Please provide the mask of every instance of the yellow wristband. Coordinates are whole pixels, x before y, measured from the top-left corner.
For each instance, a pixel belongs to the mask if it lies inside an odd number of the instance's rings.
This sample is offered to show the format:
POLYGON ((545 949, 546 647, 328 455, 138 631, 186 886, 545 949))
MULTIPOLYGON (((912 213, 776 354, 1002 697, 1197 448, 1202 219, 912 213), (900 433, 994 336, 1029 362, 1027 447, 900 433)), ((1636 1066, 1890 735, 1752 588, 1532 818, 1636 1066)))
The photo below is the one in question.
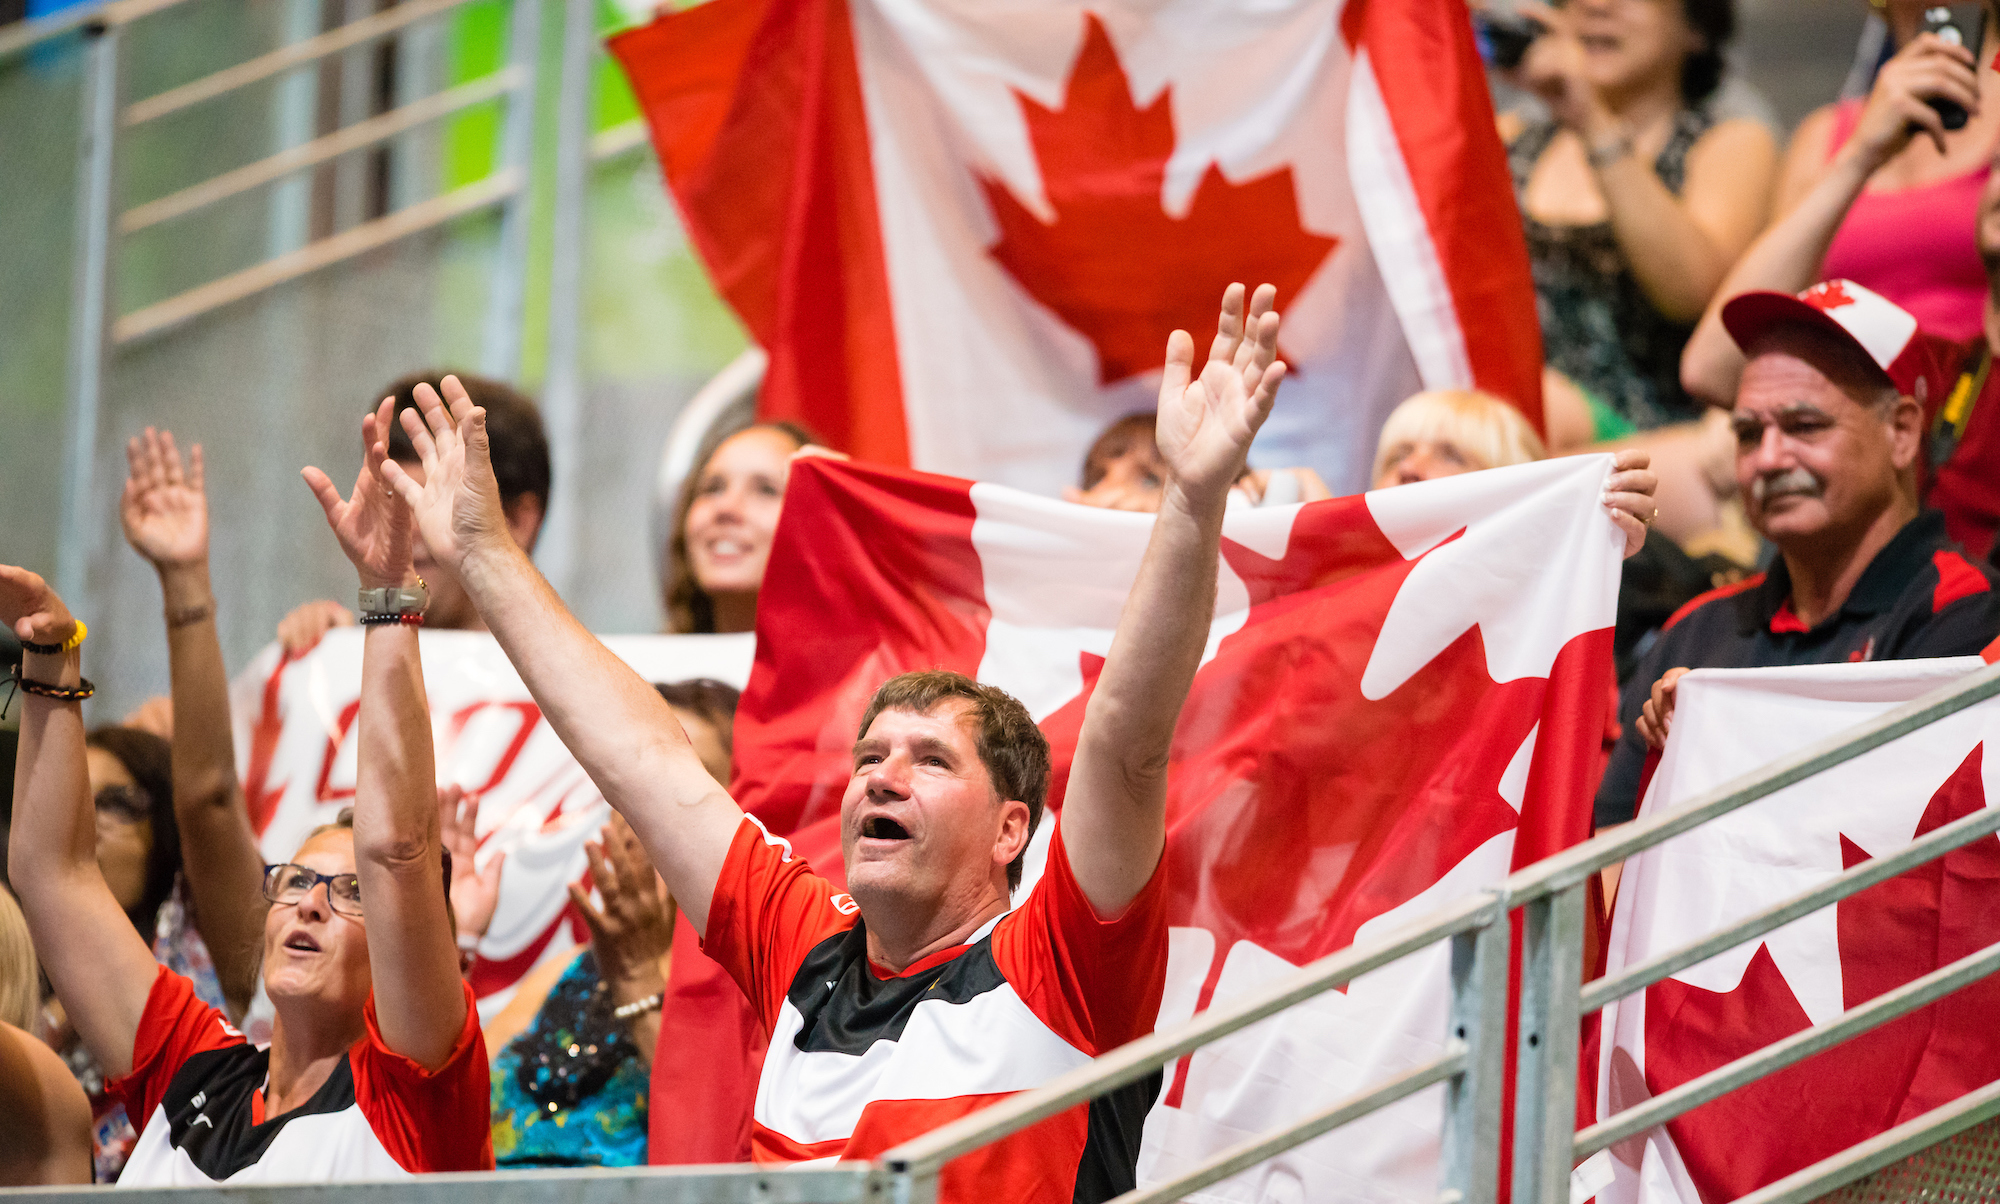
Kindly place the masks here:
POLYGON ((88 633, 87 623, 80 619, 74 619, 75 631, 61 646, 61 652, 66 653, 79 647, 87 637, 88 633))

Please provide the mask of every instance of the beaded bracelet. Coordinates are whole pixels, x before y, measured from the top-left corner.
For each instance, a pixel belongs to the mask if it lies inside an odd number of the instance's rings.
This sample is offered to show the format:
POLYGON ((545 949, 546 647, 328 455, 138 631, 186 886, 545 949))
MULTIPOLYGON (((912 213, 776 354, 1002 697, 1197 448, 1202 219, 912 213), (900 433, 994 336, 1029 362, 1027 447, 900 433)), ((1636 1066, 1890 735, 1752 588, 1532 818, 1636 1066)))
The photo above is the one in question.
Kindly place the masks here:
POLYGON ((79 647, 88 635, 87 625, 81 619, 75 619, 72 635, 65 641, 59 644, 42 644, 25 640, 21 641, 22 647, 28 652, 40 655, 61 655, 79 647))
POLYGON ((359 624, 365 627, 390 624, 422 626, 424 615, 420 612, 390 612, 392 613, 364 614, 359 617, 359 624))
POLYGON ((6 711, 11 705, 16 691, 60 701, 80 701, 92 697, 95 692, 94 684, 85 678, 80 678, 80 685, 76 687, 63 687, 22 678, 20 669, 17 665, 9 683, 12 687, 5 703, 0 705, 0 719, 4 719, 6 711))

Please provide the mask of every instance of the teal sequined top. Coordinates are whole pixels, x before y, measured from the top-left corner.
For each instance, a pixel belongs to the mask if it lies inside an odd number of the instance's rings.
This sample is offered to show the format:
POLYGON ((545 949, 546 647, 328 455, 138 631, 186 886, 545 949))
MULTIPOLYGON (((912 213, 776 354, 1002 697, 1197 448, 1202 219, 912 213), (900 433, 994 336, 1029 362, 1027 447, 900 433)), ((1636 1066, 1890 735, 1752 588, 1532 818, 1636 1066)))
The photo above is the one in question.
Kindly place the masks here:
POLYGON ((558 980, 531 1026, 497 1053, 492 1062, 493 1145, 498 1167, 575 1166, 638 1166, 646 1164, 650 1070, 621 1023, 613 1015, 608 987, 601 981, 593 954, 586 948, 558 980))

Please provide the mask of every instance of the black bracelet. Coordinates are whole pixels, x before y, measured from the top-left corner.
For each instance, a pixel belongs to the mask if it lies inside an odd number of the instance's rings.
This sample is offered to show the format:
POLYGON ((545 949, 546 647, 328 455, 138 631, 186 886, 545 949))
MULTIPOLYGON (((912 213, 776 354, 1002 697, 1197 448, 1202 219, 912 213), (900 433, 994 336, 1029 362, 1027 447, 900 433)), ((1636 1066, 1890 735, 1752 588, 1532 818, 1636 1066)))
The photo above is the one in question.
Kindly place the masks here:
POLYGON ((40 655, 61 655, 64 649, 62 644, 40 644, 23 639, 20 642, 23 649, 28 652, 40 655))
POLYGON ((94 684, 86 678, 81 678, 78 687, 65 687, 37 681, 23 677, 18 666, 12 679, 13 683, 21 692, 59 701, 81 701, 92 697, 95 692, 94 684))

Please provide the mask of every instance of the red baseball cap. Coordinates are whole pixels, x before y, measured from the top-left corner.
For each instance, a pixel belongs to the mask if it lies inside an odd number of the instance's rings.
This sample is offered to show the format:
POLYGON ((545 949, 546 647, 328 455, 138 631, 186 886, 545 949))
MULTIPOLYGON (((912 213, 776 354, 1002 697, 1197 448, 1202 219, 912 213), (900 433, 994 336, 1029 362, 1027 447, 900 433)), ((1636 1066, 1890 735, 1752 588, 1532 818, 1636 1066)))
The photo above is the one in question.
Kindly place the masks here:
POLYGON ((1801 325, 1820 330, 1854 348, 1900 392, 1923 400, 1947 384, 1915 317, 1878 294, 1849 280, 1832 280, 1816 284, 1795 296, 1775 291, 1744 292, 1728 301, 1721 311, 1722 323, 1741 348, 1747 349, 1769 330, 1789 325, 1801 325))

